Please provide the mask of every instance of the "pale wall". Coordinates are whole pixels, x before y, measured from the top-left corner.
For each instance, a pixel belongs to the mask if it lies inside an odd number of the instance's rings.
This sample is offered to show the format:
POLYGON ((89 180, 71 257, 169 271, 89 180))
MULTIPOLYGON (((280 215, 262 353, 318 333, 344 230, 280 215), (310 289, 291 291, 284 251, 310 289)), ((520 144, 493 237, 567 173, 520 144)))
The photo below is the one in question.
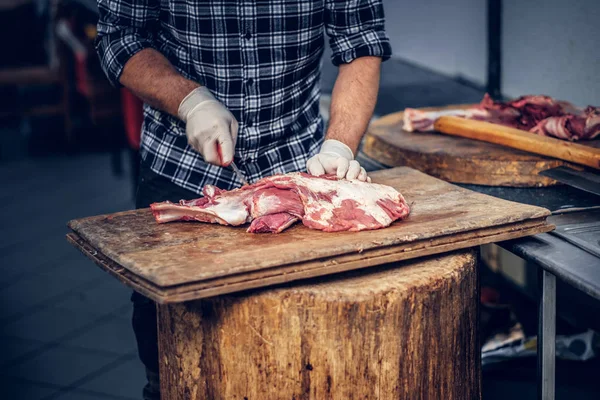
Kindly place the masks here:
MULTIPOLYGON (((502 91, 510 97, 530 93, 541 93, 568 100, 580 105, 600 105, 600 0, 505 0, 503 18, 503 58, 502 91)), ((387 30, 391 38, 395 57, 407 60, 450 76, 463 76, 479 84, 484 84, 486 77, 486 0, 425 0, 421 1, 395 0, 383 0, 387 19, 387 30)))

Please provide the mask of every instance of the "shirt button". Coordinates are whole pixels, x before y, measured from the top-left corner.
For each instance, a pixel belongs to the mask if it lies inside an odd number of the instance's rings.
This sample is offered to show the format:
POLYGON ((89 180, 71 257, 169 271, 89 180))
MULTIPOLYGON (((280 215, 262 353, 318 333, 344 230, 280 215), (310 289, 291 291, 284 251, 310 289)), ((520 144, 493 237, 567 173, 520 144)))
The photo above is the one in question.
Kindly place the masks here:
POLYGON ((247 85, 252 86, 254 82, 253 78, 249 78, 247 81, 247 85))
POLYGON ((247 32, 245 35, 245 39, 249 40, 250 38, 251 40, 252 34, 249 32, 247 32))
POLYGON ((248 119, 247 125, 248 127, 252 127, 253 125, 253 121, 251 118, 249 121, 248 119))

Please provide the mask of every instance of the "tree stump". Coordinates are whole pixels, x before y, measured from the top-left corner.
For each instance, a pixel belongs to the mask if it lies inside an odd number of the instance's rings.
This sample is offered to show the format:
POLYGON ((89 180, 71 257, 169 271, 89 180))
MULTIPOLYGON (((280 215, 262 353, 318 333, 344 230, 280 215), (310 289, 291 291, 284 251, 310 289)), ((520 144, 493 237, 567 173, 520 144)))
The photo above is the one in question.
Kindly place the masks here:
POLYGON ((478 276, 475 250, 467 250, 410 262, 398 263, 261 290, 177 304, 160 305, 158 310, 161 386, 163 400, 236 399, 242 400, 359 399, 480 399, 480 350, 478 336, 478 276))

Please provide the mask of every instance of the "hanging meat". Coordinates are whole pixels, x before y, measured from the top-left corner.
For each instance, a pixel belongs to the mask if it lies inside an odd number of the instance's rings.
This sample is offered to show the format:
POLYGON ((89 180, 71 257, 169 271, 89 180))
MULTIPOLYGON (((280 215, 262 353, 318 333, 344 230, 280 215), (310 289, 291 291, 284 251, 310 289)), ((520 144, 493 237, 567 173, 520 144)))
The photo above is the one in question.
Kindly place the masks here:
POLYGON ((328 232, 373 230, 388 227, 393 221, 405 219, 411 210, 400 192, 390 186, 353 180, 339 179, 333 175, 328 175, 317 177, 304 173, 291 173, 267 177, 253 184, 229 191, 225 191, 211 185, 203 187, 204 197, 188 201, 182 200, 177 204, 168 201, 150 204, 151 209, 157 222, 164 223, 175 221, 198 221, 225 225, 238 226, 250 223, 247 231, 252 233, 281 232, 299 220, 307 227, 328 232))

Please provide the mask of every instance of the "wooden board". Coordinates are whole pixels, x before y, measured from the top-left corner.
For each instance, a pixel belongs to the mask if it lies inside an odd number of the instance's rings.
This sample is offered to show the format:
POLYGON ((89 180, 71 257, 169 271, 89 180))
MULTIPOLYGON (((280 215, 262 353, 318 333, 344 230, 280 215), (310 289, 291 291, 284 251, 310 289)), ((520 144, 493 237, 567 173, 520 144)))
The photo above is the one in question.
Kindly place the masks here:
POLYGON ((403 193, 412 208, 410 217, 385 229, 360 232, 327 233, 310 229, 298 224, 280 234, 248 234, 243 227, 230 227, 194 222, 156 223, 148 208, 74 220, 68 223, 73 232, 68 239, 102 267, 130 286, 161 303, 184 301, 365 267, 438 253, 550 231, 554 227, 545 221, 550 212, 542 208, 510 202, 467 190, 406 167, 376 171, 372 176, 373 181, 393 186, 403 193))
MULTIPOLYGON (((540 171, 564 165, 577 169, 582 168, 564 161, 537 155, 495 144, 437 133, 413 133, 402 130, 403 111, 387 115, 373 122, 366 135, 363 151, 366 155, 388 166, 408 166, 447 181, 458 183, 513 187, 534 187, 555 185, 560 183, 547 177, 538 175, 540 171)), ((466 108, 473 105, 452 105, 446 107, 426 108, 423 110, 432 110, 466 108)), ((579 142, 591 147, 600 148, 600 140, 579 142)))

